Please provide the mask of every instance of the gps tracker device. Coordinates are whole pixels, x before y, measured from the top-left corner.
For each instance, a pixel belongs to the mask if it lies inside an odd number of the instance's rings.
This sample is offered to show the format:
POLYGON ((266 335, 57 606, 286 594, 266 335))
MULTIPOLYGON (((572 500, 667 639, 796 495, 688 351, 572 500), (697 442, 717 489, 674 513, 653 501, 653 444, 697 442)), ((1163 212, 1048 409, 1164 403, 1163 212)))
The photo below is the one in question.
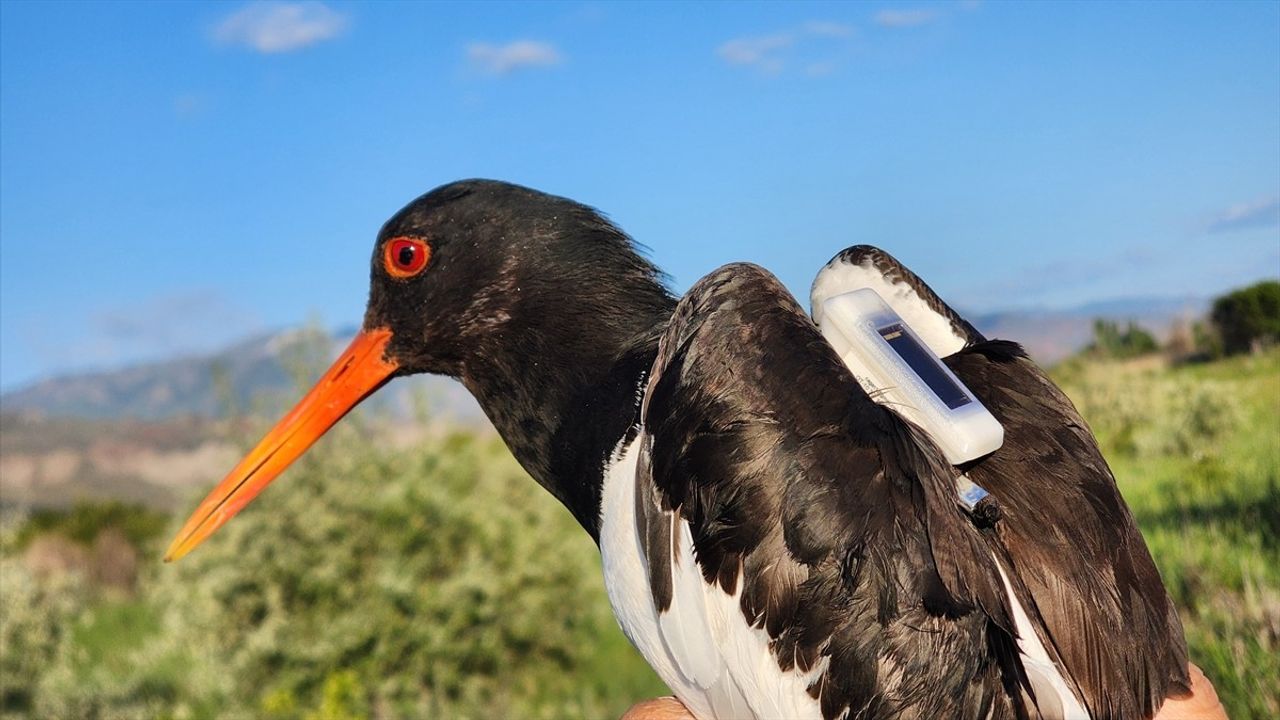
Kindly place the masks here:
MULTIPOLYGON (((1002 445, 1004 433, 1000 423, 897 313, 872 289, 864 288, 831 297, 825 301, 819 327, 824 337, 835 349, 861 385, 874 400, 891 408, 926 432, 953 466, 990 454, 1002 445)), ((961 497, 971 508, 981 497, 965 498, 967 488, 961 487, 961 497)), ((980 487, 970 484, 975 495, 985 493, 980 487)))

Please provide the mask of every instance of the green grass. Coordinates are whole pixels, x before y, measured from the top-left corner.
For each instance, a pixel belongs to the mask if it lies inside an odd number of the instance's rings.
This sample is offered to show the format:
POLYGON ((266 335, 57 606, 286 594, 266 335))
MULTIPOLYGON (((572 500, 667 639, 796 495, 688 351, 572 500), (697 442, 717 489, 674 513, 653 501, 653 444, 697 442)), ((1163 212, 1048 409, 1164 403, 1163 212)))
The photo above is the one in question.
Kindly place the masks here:
POLYGON ((1191 657, 1214 683, 1232 719, 1280 717, 1280 351, 1235 359, 1169 369, 1149 361, 1092 364, 1062 368, 1062 382, 1096 432, 1182 618, 1191 657))
POLYGON ((156 608, 144 600, 129 598, 118 597, 102 600, 96 604, 76 623, 72 636, 77 652, 77 664, 84 672, 99 667, 127 668, 131 663, 131 654, 160 631, 160 618, 156 608))

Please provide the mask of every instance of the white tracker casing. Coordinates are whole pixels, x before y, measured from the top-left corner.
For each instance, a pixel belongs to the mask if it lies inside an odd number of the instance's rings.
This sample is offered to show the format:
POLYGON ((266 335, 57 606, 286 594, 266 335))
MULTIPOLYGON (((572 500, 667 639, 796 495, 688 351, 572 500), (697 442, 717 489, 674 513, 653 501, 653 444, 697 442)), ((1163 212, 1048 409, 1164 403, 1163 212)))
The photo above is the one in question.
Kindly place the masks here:
POLYGON ((828 298, 825 302, 819 327, 824 337, 836 350, 869 395, 923 429, 943 452, 950 463, 956 465, 984 456, 998 449, 1003 443, 1003 428, 997 420, 887 303, 872 289, 864 288, 828 298))

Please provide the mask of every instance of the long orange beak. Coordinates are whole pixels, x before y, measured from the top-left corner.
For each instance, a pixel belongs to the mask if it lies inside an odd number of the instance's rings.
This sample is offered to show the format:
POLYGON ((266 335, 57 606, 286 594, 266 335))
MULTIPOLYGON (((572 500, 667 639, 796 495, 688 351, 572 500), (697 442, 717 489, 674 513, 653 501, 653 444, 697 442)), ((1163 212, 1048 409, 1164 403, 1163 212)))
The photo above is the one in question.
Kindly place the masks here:
POLYGON ((164 559, 167 563, 183 557, 241 510, 320 437, 361 401, 384 384, 398 368, 397 364, 383 357, 392 334, 389 329, 379 328, 360 332, 314 387, 260 442, 199 505, 166 551, 164 559))

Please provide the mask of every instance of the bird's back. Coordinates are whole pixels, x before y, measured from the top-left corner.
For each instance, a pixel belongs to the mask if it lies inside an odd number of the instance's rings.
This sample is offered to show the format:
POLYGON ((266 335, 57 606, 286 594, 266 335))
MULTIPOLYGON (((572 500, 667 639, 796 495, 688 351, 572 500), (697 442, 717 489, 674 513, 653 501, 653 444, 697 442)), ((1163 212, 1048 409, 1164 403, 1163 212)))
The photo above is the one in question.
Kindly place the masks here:
POLYGON ((981 535, 953 499, 954 470, 919 432, 868 397, 786 290, 769 273, 750 265, 730 265, 698 281, 676 308, 644 390, 639 426, 620 448, 605 484, 601 546, 611 598, 624 629, 661 676, 698 717, 922 718, 1019 716, 1024 685, 1002 584, 981 535))
POLYGON ((861 287, 874 287, 901 314, 925 331, 920 335, 1004 426, 1004 443, 996 452, 962 467, 970 479, 992 493, 1002 517, 985 535, 994 554, 1007 569, 1011 588, 1041 646, 1089 714, 1094 718, 1149 717, 1167 696, 1178 696, 1188 689, 1187 655, 1182 627, 1145 544, 1090 430, 1068 398, 1015 343, 987 340, 918 277, 889 254, 872 246, 855 246, 841 252, 823 269, 814 285, 814 312, 826 297, 861 287))

